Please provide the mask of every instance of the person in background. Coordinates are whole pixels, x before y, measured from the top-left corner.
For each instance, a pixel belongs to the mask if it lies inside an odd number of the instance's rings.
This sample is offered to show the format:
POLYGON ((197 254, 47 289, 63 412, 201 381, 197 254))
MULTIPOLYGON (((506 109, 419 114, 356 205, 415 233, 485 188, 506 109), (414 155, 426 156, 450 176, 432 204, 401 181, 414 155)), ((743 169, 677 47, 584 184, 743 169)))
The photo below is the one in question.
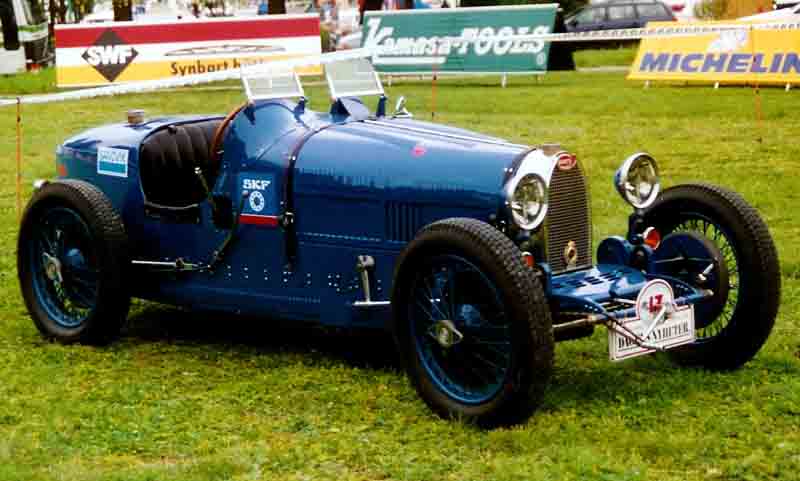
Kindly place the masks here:
POLYGON ((268 4, 266 0, 261 0, 261 1, 258 6, 257 14, 260 15, 264 15, 268 14, 268 4))

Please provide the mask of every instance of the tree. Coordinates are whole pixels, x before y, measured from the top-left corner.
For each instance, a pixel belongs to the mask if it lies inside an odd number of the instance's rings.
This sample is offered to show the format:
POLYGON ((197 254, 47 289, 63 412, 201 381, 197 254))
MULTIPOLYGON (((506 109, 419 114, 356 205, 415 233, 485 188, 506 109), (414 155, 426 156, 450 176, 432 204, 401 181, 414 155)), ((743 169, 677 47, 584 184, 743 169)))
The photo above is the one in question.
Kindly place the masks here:
POLYGON ((383 4, 383 0, 365 0, 358 2, 360 3, 359 14, 360 12, 359 18, 359 22, 363 24, 364 12, 366 11, 381 10, 383 4))
POLYGON ((287 12, 286 7, 286 0, 268 0, 268 14, 284 14, 287 12))
POLYGON ((132 4, 132 0, 113 0, 114 17, 114 21, 133 21, 132 4))
POLYGON ((94 0, 72 0, 73 11, 74 15, 74 21, 79 22, 88 14, 92 13, 94 6, 94 0))

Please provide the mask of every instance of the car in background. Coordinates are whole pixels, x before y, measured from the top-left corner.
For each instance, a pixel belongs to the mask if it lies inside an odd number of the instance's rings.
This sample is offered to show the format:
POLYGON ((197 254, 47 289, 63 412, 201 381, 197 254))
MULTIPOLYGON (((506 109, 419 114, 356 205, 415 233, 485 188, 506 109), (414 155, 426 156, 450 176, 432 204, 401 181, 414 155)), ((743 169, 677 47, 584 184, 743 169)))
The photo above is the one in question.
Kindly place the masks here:
MULTIPOLYGON (((663 3, 672 11, 678 21, 690 21, 697 20, 695 13, 695 5, 701 0, 659 0, 663 3)), ((633 3, 640 4, 649 4, 654 2, 656 0, 595 0, 589 2, 590 4, 597 5, 617 3, 624 3, 629 4, 633 3)))
POLYGON ((676 21, 676 17, 670 8, 662 2, 656 1, 628 0, 624 1, 610 2, 599 4, 590 4, 579 10, 574 14, 566 18, 565 23, 568 32, 578 32, 615 29, 638 28, 644 27, 650 21, 676 21))
POLYGON ((740 18, 739 20, 752 21, 776 21, 785 20, 796 21, 800 20, 800 4, 798 4, 793 7, 787 8, 783 8, 763 13, 740 18))

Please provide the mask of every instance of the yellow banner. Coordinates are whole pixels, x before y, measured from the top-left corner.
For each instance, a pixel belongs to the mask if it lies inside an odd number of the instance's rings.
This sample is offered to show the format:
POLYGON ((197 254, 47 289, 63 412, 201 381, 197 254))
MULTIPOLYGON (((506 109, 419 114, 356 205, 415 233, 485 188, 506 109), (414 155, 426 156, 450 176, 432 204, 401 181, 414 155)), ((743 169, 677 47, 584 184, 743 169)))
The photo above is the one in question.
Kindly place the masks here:
MULTIPOLYGON (((800 30, 794 29, 755 30, 741 29, 693 36, 661 38, 654 37, 642 39, 634 62, 627 78, 631 80, 663 80, 717 82, 724 84, 758 83, 763 84, 789 84, 800 83, 800 30)), ((666 26, 671 24, 661 23, 650 23, 648 27, 666 26)), ((695 25, 713 25, 712 21, 695 25)), ((751 24, 741 23, 745 28, 751 24)))
MULTIPOLYGON (((245 59, 229 58, 220 58, 201 60, 162 61, 133 63, 115 79, 115 83, 131 82, 161 78, 177 77, 215 72, 239 67, 241 63, 249 64, 253 63, 283 60, 302 57, 304 55, 279 55, 260 58, 249 58, 245 59)), ((57 72, 57 85, 81 86, 110 84, 96 69, 88 64, 84 66, 58 67, 57 72)), ((322 75, 322 66, 309 67, 296 69, 299 75, 322 75)))

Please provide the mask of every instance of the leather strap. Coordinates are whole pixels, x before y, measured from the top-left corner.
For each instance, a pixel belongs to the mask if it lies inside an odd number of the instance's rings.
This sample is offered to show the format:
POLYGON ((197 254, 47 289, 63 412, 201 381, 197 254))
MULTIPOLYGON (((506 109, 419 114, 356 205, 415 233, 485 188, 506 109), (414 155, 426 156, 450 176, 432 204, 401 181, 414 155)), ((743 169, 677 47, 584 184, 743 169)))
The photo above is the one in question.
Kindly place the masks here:
POLYGON ((287 257, 287 269, 291 269, 297 257, 297 244, 296 221, 294 211, 294 178, 296 163, 301 150, 307 141, 316 134, 336 124, 331 123, 322 126, 316 129, 309 129, 297 142, 293 148, 287 162, 283 178, 283 198, 281 204, 282 208, 282 213, 280 217, 280 222, 285 234, 285 249, 287 257))

